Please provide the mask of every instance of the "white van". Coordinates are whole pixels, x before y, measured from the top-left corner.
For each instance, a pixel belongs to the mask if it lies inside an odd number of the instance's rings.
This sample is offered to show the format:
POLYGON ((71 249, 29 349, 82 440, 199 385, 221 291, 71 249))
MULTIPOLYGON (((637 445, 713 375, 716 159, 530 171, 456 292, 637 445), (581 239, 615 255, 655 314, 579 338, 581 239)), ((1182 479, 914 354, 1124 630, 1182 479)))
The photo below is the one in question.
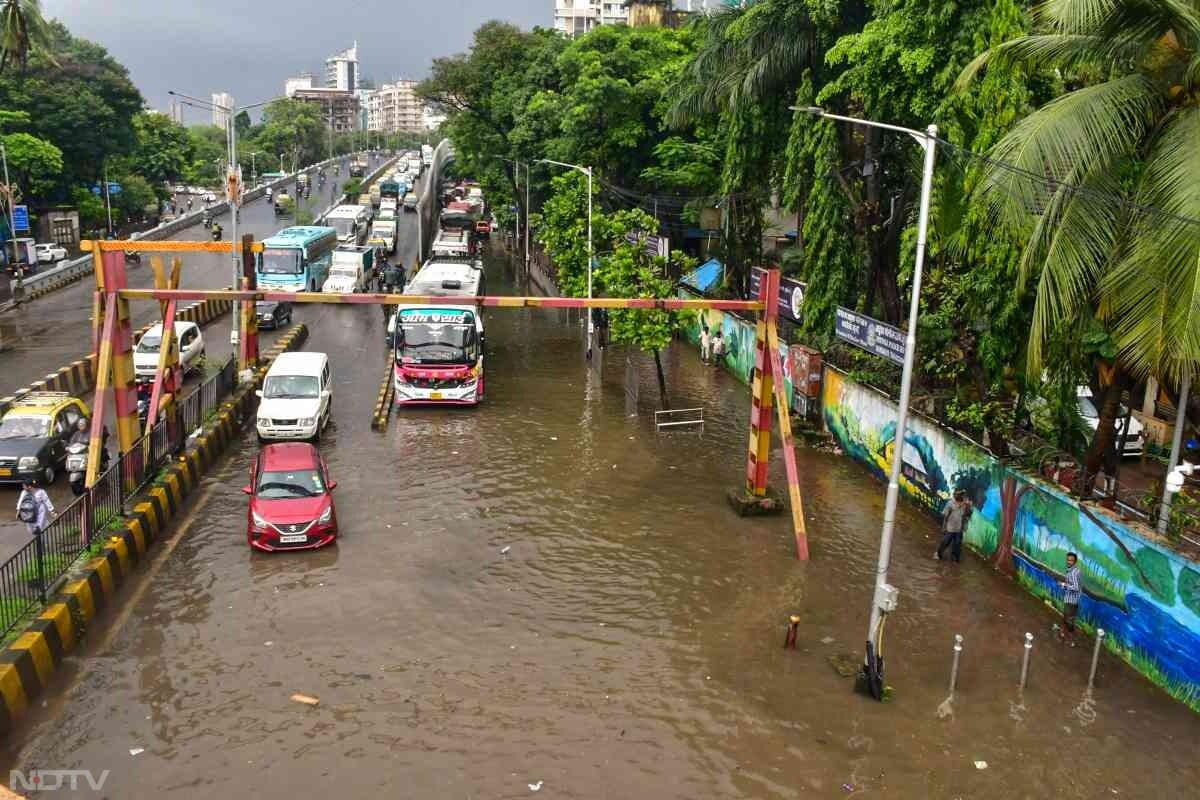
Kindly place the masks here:
POLYGON ((324 427, 330 422, 332 413, 332 385, 327 354, 317 352, 284 352, 274 360, 264 380, 263 388, 256 393, 260 399, 256 424, 259 440, 318 440, 324 427))

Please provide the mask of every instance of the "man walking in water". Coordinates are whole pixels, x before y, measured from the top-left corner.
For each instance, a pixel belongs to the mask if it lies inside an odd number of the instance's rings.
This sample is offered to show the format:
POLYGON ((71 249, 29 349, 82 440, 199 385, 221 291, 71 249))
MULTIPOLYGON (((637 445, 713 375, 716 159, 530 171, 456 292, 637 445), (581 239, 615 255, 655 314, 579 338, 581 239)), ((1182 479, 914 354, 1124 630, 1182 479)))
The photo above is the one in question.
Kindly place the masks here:
POLYGON ((1066 557, 1067 568, 1064 581, 1060 582, 1060 586, 1064 589, 1063 626, 1058 635, 1060 641, 1069 643, 1072 647, 1076 646, 1075 637, 1075 620, 1078 614, 1078 610, 1081 597, 1081 572, 1077 563, 1077 553, 1069 552, 1066 557))
POLYGON ((944 551, 950 547, 954 562, 960 562, 963 535, 973 510, 971 503, 967 500, 964 492, 960 489, 954 492, 953 500, 948 504, 943 514, 943 528, 944 536, 934 556, 937 560, 942 560, 944 551))

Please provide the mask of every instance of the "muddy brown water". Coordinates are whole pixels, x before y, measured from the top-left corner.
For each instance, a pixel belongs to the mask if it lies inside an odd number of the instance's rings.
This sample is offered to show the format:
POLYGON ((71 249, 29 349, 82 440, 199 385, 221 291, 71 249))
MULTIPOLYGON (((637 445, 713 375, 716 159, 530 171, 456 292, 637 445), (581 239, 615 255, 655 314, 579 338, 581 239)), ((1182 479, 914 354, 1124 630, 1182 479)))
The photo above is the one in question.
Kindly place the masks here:
MULTIPOLYGON (((108 770, 105 797, 767 798, 869 796, 895 798, 1069 798, 1190 796, 1196 784, 1200 720, 1105 653, 1094 697, 1085 692, 1091 647, 1061 648, 1048 638, 1054 615, 971 556, 960 566, 933 562, 935 524, 912 508, 901 507, 892 574, 902 602, 887 628, 884 650, 896 696, 886 705, 857 695, 827 662, 831 655, 860 652, 876 555, 883 489, 845 457, 799 450, 813 561, 795 561, 788 517, 742 521, 728 510, 723 493, 742 476, 749 402, 748 388, 679 347, 665 356, 675 406, 704 406, 704 432, 655 435, 651 421, 656 389, 651 365, 640 358, 641 404, 637 417, 626 416, 622 355, 612 351, 600 376, 582 364, 578 321, 551 310, 497 310, 489 314, 488 399, 478 410, 416 410, 397 414, 386 435, 370 432, 370 415, 385 365, 381 318, 375 309, 330 306, 303 310, 313 332, 306 349, 329 352, 335 370, 335 427, 322 446, 333 473, 343 537, 334 549, 263 557, 246 548, 243 485, 256 444, 246 436, 206 480, 170 544, 126 596, 126 610, 97 627, 44 706, 7 742, 6 767, 108 770), (952 636, 966 635, 958 694, 947 703, 952 636), (1028 691, 1016 691, 1024 631, 1037 636, 1028 691), (801 615, 798 650, 781 648, 791 613, 801 615), (320 698, 315 708, 288 700, 297 691, 320 698)), ((493 291, 517 292, 504 261, 490 262, 493 291)), ((771 479, 784 481, 777 452, 771 479)))

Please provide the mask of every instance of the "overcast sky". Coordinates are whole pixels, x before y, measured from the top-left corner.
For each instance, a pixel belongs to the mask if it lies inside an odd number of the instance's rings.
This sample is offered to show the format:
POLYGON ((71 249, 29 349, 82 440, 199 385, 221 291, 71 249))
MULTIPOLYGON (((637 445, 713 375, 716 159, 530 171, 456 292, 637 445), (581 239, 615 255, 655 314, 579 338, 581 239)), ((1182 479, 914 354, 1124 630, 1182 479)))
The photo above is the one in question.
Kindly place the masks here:
MULTIPOLYGON (((525 28, 551 25, 554 0, 253 0, 121 0, 105 3, 93 0, 41 0, 45 16, 60 19, 74 34, 100 43, 126 67, 151 107, 166 111, 169 89, 205 98, 218 91, 229 91, 240 106, 281 95, 286 78, 308 69, 323 78, 325 58, 350 46, 357 39, 361 74, 380 83, 399 77, 424 78, 432 58, 464 51, 474 30, 488 19, 505 19, 525 28)), ((185 119, 191 124, 209 116, 188 108, 185 119)))

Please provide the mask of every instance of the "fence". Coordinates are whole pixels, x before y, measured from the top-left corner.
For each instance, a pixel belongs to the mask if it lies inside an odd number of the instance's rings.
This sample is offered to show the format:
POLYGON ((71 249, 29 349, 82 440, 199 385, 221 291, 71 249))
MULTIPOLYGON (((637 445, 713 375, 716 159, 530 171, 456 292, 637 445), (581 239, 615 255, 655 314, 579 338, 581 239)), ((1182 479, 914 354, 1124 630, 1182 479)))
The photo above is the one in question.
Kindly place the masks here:
POLYGON ((237 362, 232 358, 178 404, 173 417, 160 419, 129 451, 121 454, 98 478, 95 484, 58 513, 48 525, 0 567, 0 635, 7 635, 33 612, 40 608, 77 560, 84 556, 97 554, 112 526, 123 524, 125 504, 144 489, 183 447, 188 437, 234 388, 237 362))

